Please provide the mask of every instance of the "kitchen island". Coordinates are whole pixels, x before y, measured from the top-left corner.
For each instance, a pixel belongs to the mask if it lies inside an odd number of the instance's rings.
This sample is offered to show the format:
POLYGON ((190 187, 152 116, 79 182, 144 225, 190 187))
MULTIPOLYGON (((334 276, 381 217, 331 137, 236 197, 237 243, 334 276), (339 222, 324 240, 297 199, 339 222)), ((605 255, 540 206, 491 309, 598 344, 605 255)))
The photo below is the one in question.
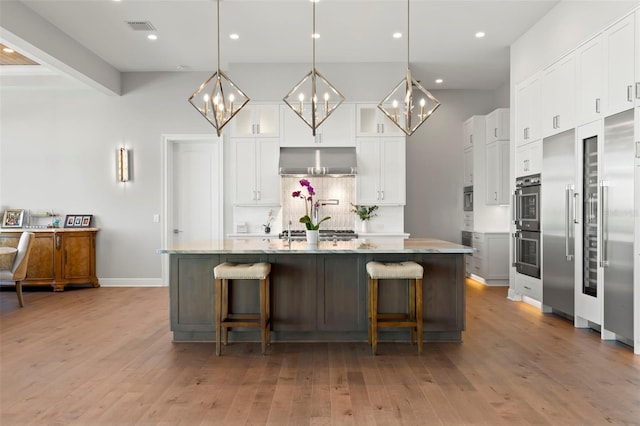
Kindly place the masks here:
MULTIPOLYGON (((472 248, 436 239, 356 239, 349 241, 322 241, 316 246, 308 246, 306 241, 294 241, 266 238, 261 240, 249 239, 195 242, 157 251, 170 256, 170 321, 174 341, 215 341, 214 290, 213 267, 223 262, 249 263, 256 262, 272 263, 271 285, 272 341, 329 341, 336 340, 367 341, 367 284, 366 263, 373 260, 392 262, 412 260, 424 267, 423 298, 424 340, 429 341, 460 341, 465 325, 465 254, 473 252, 472 248)), ((380 290, 380 312, 398 312, 407 310, 407 281, 385 281, 380 290)), ((229 296, 231 309, 236 312, 258 312, 258 298, 255 283, 250 281, 239 281, 233 286, 229 296)), ((379 340, 408 340, 409 331, 382 329, 379 340)), ((231 329, 229 336, 231 340, 259 340, 258 330, 235 333, 231 329)))

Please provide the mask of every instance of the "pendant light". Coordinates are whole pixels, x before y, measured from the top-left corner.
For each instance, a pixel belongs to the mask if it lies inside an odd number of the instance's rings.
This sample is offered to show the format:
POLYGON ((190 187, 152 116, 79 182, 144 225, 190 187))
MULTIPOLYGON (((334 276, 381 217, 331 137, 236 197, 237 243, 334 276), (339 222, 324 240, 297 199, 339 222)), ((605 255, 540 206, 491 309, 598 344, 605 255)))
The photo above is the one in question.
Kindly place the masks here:
POLYGON ((311 127, 314 137, 317 129, 344 100, 344 96, 327 81, 317 70, 315 64, 316 39, 317 37, 315 25, 315 9, 317 0, 311 0, 313 4, 312 7, 312 70, 282 99, 305 123, 311 127), (321 106, 317 103, 320 99, 321 106))
POLYGON ((224 126, 249 102, 249 98, 245 95, 243 91, 224 74, 220 69, 220 0, 217 0, 217 71, 208 79, 189 97, 189 101, 216 129, 217 134, 220 138, 224 126))
POLYGON ((402 130, 408 136, 412 135, 440 105, 439 101, 417 81, 412 78, 409 63, 410 52, 409 49, 410 45, 409 41, 410 37, 410 0, 407 0, 407 69, 405 78, 396 85, 391 91, 378 105, 378 108, 402 130), (414 103, 418 98, 419 109, 414 103))

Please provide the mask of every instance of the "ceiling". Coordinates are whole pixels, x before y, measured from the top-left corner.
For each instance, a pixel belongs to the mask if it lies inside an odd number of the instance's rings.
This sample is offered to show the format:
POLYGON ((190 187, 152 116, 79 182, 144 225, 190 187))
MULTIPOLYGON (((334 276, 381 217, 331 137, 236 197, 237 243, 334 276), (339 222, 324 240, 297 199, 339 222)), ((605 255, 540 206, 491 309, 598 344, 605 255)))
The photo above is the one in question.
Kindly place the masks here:
MULTIPOLYGON (((156 71, 213 71, 216 66, 216 1, 207 0, 0 0, 0 8, 6 1, 17 1, 121 72, 156 71), (149 21, 155 28, 158 39, 152 42, 146 38, 149 31, 134 31, 126 21, 149 21)), ((412 74, 429 88, 495 89, 507 81, 509 73, 509 46, 554 6, 559 1, 531 0, 508 0, 496 1, 474 0, 410 0, 410 57, 412 74), (478 40, 473 34, 483 30, 487 36, 478 40), (437 77, 445 80, 439 86, 433 82, 437 77)), ((221 0, 220 5, 220 32, 222 68, 237 64, 270 63, 311 63, 312 2, 305 0, 221 0), (230 33, 238 33, 239 40, 230 40, 230 33)), ((381 62, 404 63, 407 59, 407 2, 403 0, 320 0, 316 5, 316 31, 321 36, 316 42, 316 60, 318 69, 322 70, 322 63, 377 63, 381 62), (404 36, 398 40, 392 37, 393 32, 401 32, 404 36)), ((32 56, 35 61, 46 64, 46 60, 32 56)))

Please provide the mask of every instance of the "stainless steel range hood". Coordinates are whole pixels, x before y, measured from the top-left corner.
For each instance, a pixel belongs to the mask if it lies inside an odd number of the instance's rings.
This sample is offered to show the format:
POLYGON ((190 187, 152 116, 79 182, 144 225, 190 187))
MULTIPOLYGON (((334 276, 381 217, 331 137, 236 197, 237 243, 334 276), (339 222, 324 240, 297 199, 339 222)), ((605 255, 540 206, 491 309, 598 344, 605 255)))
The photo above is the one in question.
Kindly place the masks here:
POLYGON ((357 171, 356 150, 354 147, 334 147, 332 148, 280 148, 280 154, 279 171, 280 175, 331 175, 336 176, 355 175, 357 171))

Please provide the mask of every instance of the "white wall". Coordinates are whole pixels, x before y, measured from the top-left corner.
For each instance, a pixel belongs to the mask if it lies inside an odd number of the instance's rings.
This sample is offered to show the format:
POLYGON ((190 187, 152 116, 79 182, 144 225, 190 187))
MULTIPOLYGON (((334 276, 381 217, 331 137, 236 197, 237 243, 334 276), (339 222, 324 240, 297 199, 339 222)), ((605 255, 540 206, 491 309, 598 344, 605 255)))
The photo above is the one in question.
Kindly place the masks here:
MULTIPOLYGON (((87 89, 46 86, 30 90, 3 83, 0 89, 0 208, 51 209, 60 214, 88 213, 94 215, 95 225, 101 229, 97 242, 97 274, 104 284, 133 282, 140 285, 160 284, 162 258, 154 251, 161 246, 161 223, 153 223, 153 215, 161 212, 161 134, 211 134, 215 130, 187 103, 187 98, 209 75, 205 73, 124 73, 122 96, 109 96, 87 89), (124 184, 116 182, 115 163, 116 149, 123 145, 132 150, 132 181, 124 184)), ((474 114, 485 114, 494 108, 496 94, 492 91, 433 91, 444 105, 407 142, 407 207, 405 211, 405 230, 415 236, 431 236, 458 241, 461 227, 462 146, 462 121, 474 114)), ((404 76, 403 66, 391 64, 347 65, 318 65, 319 70, 352 101, 377 101, 404 76)), ((285 65, 232 67, 227 74, 256 101, 279 101, 308 70, 309 65, 285 65)), ((233 209, 227 199, 225 210, 225 233, 233 232, 231 216, 233 209)), ((226 171, 226 182, 231 182, 226 171)))

